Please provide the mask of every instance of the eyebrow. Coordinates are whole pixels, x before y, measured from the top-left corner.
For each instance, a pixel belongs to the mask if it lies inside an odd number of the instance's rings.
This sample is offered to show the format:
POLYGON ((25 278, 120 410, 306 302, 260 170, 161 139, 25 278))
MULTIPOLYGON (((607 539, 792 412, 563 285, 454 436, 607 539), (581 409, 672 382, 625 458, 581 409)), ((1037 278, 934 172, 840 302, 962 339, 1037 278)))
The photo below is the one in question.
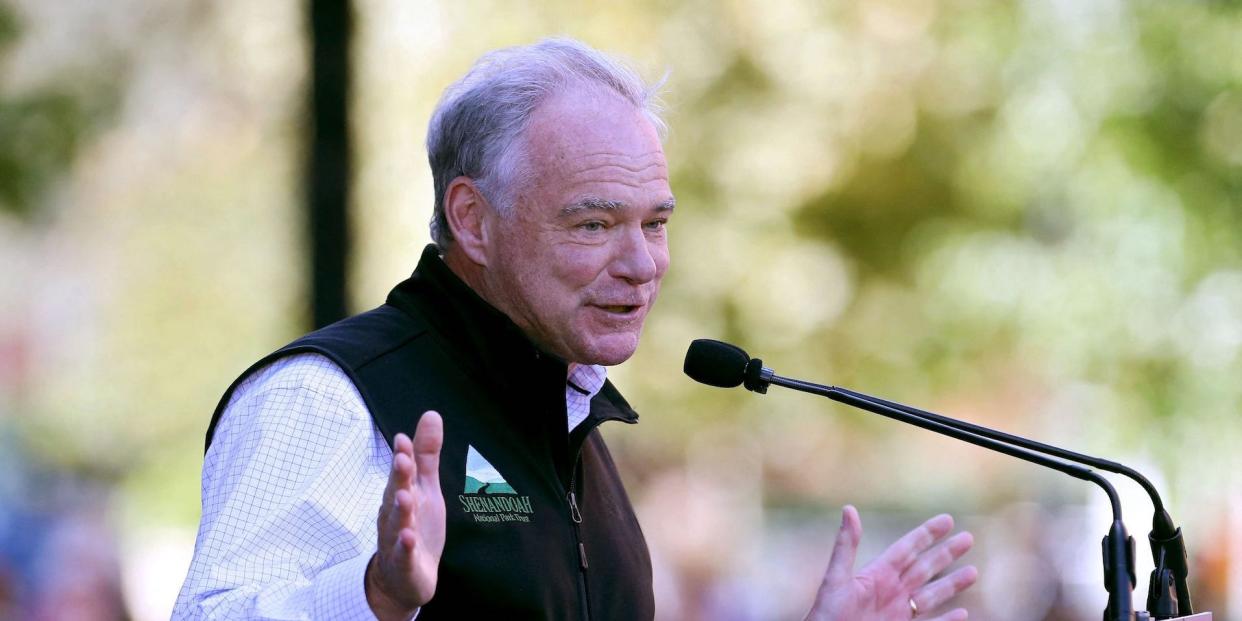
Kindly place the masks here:
MULTIPOLYGON (((561 217, 569 217, 587 211, 618 211, 627 206, 623 202, 604 199, 599 197, 588 196, 579 199, 562 208, 560 213, 561 217)), ((676 203, 675 198, 670 198, 657 204, 653 209, 658 212, 668 212, 674 210, 676 203)))

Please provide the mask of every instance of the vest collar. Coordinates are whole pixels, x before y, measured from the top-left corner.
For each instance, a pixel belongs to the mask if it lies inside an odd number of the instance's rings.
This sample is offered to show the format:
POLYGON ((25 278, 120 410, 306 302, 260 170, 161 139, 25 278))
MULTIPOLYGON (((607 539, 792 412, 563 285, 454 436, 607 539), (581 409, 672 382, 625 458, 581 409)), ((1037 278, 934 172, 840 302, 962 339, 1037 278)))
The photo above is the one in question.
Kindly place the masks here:
MULTIPOLYGON (((394 287, 386 302, 409 314, 425 317, 449 340, 453 350, 467 367, 510 388, 529 390, 536 387, 556 388, 554 395, 563 402, 563 393, 569 367, 566 361, 537 347, 508 316, 488 303, 451 271, 442 259, 439 247, 433 243, 425 247, 413 276, 394 287)), ((594 404, 607 405, 608 417, 635 423, 638 416, 610 383, 593 400, 594 404)))

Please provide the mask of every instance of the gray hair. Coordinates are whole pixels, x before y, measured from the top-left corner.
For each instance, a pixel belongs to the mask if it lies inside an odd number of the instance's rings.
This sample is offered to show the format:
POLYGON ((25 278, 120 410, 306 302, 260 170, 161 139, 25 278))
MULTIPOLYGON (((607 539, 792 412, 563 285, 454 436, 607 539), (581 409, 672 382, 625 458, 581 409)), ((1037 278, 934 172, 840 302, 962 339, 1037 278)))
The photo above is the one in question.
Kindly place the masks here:
POLYGON ((482 56, 464 76, 445 90, 431 118, 427 138, 428 157, 434 180, 435 204, 430 228, 432 239, 443 248, 454 239, 445 215, 445 193, 450 182, 461 175, 472 178, 487 200, 504 214, 511 214, 523 172, 520 139, 534 111, 552 94, 563 91, 567 85, 603 86, 614 91, 641 111, 663 137, 666 132, 658 92, 664 80, 649 85, 632 69, 622 62, 573 39, 550 38, 531 45, 499 49, 482 56))

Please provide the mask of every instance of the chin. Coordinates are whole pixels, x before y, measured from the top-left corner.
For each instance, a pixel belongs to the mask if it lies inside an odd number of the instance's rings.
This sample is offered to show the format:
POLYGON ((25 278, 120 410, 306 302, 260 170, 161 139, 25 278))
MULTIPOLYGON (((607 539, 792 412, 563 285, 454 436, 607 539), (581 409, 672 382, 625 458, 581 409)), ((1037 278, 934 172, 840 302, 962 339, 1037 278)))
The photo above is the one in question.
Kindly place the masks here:
POLYGON ((597 339, 592 343, 584 343, 582 359, 577 362, 607 366, 617 365, 627 360, 635 353, 638 343, 638 334, 616 334, 597 339))

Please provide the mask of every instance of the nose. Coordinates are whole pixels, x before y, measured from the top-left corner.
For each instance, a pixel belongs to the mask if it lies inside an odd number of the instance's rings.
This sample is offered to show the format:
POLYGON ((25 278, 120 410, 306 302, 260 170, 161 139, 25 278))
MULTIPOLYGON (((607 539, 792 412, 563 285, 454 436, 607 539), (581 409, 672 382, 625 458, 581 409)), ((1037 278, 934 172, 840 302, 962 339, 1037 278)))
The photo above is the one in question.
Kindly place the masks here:
POLYGON ((652 247, 653 242, 647 238, 641 226, 626 230, 617 241, 618 245, 615 251, 610 267, 610 274, 615 277, 623 279, 633 284, 643 284, 654 280, 659 272, 658 258, 656 254, 660 250, 652 247))

